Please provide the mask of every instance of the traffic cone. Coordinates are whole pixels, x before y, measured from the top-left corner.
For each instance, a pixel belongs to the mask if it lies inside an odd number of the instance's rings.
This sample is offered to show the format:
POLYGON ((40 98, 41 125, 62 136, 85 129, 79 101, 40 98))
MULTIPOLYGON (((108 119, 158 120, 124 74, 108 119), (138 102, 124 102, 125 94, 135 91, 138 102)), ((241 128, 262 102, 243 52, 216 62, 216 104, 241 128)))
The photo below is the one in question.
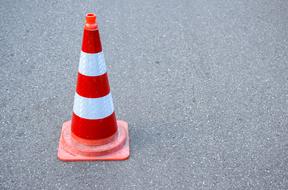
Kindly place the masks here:
POLYGON ((126 121, 116 120, 112 97, 110 91, 108 77, 97 24, 96 21, 96 15, 92 13, 86 14, 86 22, 84 28, 84 32, 78 74, 77 84, 73 109, 72 120, 64 123, 62 129, 58 150, 58 159, 65 161, 105 160, 123 160, 129 158, 129 148, 128 125, 126 121))

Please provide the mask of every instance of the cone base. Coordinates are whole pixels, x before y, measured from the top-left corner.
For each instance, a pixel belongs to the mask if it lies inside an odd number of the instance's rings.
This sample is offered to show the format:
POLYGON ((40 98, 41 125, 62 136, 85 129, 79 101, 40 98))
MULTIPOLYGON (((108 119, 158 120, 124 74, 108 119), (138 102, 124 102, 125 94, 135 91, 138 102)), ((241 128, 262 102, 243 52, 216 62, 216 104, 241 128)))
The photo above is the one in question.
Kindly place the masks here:
POLYGON ((117 119, 118 131, 115 136, 109 143, 101 145, 88 145, 80 143, 72 137, 71 130, 71 121, 68 121, 63 124, 58 150, 58 159, 64 161, 97 161, 104 160, 109 161, 118 160, 124 160, 129 158, 130 153, 129 144, 128 127, 128 123, 124 121, 118 120, 117 119))

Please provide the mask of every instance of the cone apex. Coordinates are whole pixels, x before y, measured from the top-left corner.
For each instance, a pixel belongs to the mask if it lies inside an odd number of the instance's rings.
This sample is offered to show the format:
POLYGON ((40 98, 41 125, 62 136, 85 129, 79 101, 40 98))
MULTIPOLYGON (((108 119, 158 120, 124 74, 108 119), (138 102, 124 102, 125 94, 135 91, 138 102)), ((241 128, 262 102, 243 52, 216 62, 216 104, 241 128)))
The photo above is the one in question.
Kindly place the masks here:
POLYGON ((97 29, 96 14, 92 13, 88 13, 87 15, 86 13, 86 19, 85 28, 87 29, 91 29, 89 30, 97 29))

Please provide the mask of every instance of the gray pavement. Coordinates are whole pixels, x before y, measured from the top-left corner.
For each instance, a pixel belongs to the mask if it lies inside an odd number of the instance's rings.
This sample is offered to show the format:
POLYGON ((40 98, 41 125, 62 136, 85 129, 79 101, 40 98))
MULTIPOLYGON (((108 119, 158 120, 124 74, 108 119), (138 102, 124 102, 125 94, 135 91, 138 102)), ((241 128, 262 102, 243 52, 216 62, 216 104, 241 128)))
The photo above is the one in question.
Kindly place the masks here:
POLYGON ((75 1, 15 1, 5 0, 0 2, 0 82, 0 189, 163 189, 256 189, 288 189, 288 13, 288 2, 282 0, 224 1, 175 1, 171 0, 161 1, 119 1, 105 0, 93 2, 75 1), (57 149, 62 123, 71 117, 75 83, 81 45, 82 31, 85 13, 91 11, 97 14, 106 61, 109 67, 110 84, 118 117, 129 122, 131 156, 129 160, 121 162, 93 162, 67 163, 57 160, 57 149))

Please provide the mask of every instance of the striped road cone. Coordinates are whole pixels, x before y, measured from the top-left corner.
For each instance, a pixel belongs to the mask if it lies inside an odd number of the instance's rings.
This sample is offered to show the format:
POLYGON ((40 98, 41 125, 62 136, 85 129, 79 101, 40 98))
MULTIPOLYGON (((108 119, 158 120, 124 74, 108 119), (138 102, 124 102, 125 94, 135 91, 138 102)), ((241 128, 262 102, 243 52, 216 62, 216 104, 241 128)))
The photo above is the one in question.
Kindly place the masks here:
POLYGON ((123 160, 129 158, 129 148, 128 125, 125 121, 116 120, 109 84, 105 62, 100 39, 98 27, 96 23, 96 15, 92 13, 86 14, 86 23, 84 27, 84 31, 82 47, 79 66, 78 77, 73 109, 72 120, 64 123, 62 129, 58 151, 58 159, 65 161, 105 160, 123 160))

